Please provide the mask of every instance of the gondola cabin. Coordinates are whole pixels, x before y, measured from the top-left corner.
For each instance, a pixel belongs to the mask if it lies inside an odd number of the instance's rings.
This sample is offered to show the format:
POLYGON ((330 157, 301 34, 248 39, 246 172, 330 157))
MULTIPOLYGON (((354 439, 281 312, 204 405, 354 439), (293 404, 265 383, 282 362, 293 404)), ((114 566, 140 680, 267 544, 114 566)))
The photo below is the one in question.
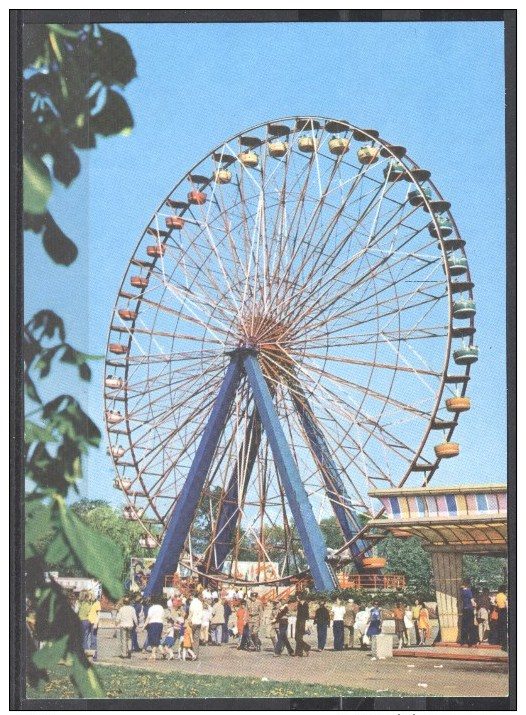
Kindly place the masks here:
POLYGON ((457 396, 447 399, 446 400, 446 407, 447 411, 455 413, 460 412, 464 412, 470 410, 471 404, 470 398, 466 397, 457 396))
POLYGON ((362 146, 357 152, 357 157, 359 162, 364 165, 374 164, 378 159, 379 155, 379 148, 367 146, 362 146))
POLYGON ((146 252, 149 257, 159 258, 165 255, 166 250, 166 246, 163 244, 153 245, 147 246, 146 252))
POLYGON ((258 163, 259 163, 259 159, 258 155, 254 152, 248 151, 244 151, 246 152, 241 152, 238 156, 239 161, 246 167, 253 168, 257 167, 258 163))
POLYGON ((178 216, 169 216, 165 218, 165 223, 168 229, 181 230, 184 226, 184 219, 178 216))
POLYGON ((207 199, 207 195, 203 192, 197 190, 193 190, 188 193, 187 198, 189 204, 194 205, 204 205, 207 199))
POLYGON ((459 445, 460 444, 451 442, 444 442, 444 443, 434 446, 434 450, 437 458, 451 458, 459 455, 460 450, 459 445))
POLYGON ((348 152, 349 148, 349 139, 338 137, 334 137, 328 142, 330 152, 335 155, 342 155, 348 152))
POLYGON ((318 144, 317 140, 311 136, 301 136, 298 140, 298 147, 302 152, 307 153, 311 153, 316 151, 318 144))
POLYGON ((268 144, 268 152, 271 157, 276 158, 280 158, 286 155, 288 148, 288 143, 283 141, 273 141, 268 144))

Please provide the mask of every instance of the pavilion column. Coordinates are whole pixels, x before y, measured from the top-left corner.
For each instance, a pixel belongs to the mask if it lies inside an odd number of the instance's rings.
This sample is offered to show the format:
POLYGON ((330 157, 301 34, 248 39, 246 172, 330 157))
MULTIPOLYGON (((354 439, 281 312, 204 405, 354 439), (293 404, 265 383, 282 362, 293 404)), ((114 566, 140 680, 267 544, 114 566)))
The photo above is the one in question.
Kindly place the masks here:
POLYGON ((442 642, 450 643, 457 642, 459 637, 459 599, 462 576, 462 553, 445 547, 426 548, 430 554, 435 587, 441 638, 442 642))

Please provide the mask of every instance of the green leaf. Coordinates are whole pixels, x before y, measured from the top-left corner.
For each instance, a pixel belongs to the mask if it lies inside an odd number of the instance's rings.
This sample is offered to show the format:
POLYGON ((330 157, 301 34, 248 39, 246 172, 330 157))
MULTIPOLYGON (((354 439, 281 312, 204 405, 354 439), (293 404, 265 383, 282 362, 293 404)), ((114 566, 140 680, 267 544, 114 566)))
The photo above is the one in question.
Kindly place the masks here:
POLYGON ((57 441, 52 432, 49 426, 43 427, 29 420, 26 420, 24 426, 24 440, 26 444, 30 444, 34 442, 55 442, 57 441))
POLYGON ((91 666, 81 659, 77 653, 72 654, 71 677, 77 688, 80 696, 84 698, 105 698, 105 694, 95 670, 91 666))
POLYGON ((32 558, 40 553, 39 546, 52 529, 51 514, 51 508, 38 500, 31 500, 26 502, 25 509, 25 524, 24 531, 26 550, 26 559, 32 558))
POLYGON ((55 534, 46 551, 45 556, 46 563, 52 566, 60 564, 62 568, 78 566, 79 562, 75 555, 71 550, 70 545, 61 531, 55 532, 55 534))
POLYGON ((74 242, 69 239, 55 222, 52 216, 48 212, 43 235, 43 245, 50 258, 56 263, 67 266, 74 262, 78 254, 78 249, 74 242))
POLYGON ((136 76, 136 62, 129 44, 127 40, 121 35, 113 32, 105 28, 101 27, 101 34, 102 46, 98 46, 95 54, 101 80, 108 86, 116 83, 122 87, 129 83, 136 76))
POLYGON ((121 133, 126 130, 130 130, 134 125, 133 119, 128 105, 125 100, 118 92, 109 89, 106 97, 106 101, 101 111, 91 117, 91 130, 104 136, 108 136, 121 133))
POLYGON ((91 368, 86 364, 88 363, 83 363, 79 365, 79 375, 82 380, 86 381, 90 381, 91 379, 91 368))
POLYGON ((33 333, 42 327, 42 335, 52 338, 57 331, 61 341, 65 341, 65 330, 63 320, 54 312, 50 310, 41 310, 35 314, 27 324, 26 329, 33 333))
POLYGON ((38 403, 42 404, 42 401, 35 387, 34 383, 26 371, 26 373, 24 377, 26 394, 32 400, 38 403))
POLYGON ((67 652, 67 648, 68 636, 66 635, 55 641, 44 643, 42 648, 34 653, 33 658, 34 665, 38 668, 48 668, 54 665, 64 658, 67 652))
POLYGON ((63 533, 76 558, 82 566, 86 573, 100 580, 104 589, 115 599, 121 598, 123 594, 122 584, 116 575, 122 571, 123 561, 123 555, 119 548, 107 537, 91 529, 69 510, 62 505, 59 510, 60 516, 60 521, 63 533))
POLYGON ((52 183, 48 169, 41 159, 34 158, 28 154, 24 154, 23 159, 23 206, 25 211, 31 214, 43 214, 46 212, 47 204, 52 192, 52 183))

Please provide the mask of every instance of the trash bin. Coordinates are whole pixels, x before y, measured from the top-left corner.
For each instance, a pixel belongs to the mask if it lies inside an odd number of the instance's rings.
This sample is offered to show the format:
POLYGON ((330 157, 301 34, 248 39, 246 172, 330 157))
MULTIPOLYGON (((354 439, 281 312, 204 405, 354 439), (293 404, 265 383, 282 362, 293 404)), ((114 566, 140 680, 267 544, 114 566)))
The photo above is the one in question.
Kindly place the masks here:
POLYGON ((388 658, 393 656, 393 635, 380 634, 372 637, 372 643, 371 647, 372 651, 372 655, 378 659, 388 658))

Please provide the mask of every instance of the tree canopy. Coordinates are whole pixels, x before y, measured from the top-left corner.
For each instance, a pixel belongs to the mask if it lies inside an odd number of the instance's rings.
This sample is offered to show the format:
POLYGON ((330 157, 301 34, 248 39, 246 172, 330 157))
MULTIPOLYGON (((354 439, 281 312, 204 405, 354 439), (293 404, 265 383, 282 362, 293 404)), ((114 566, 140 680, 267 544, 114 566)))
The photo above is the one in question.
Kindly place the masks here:
MULTIPOLYGON (((68 663, 71 677, 79 694, 85 697, 103 697, 100 684, 83 651, 80 624, 58 584, 46 582, 45 573, 51 563, 59 565, 61 571, 78 571, 97 578, 111 597, 118 598, 122 593, 123 556, 117 541, 88 524, 67 506, 66 497, 82 477, 82 460, 90 448, 99 447, 101 435, 99 429, 82 408, 75 396, 61 393, 45 403, 41 395, 40 382, 61 364, 74 366, 83 382, 91 379, 90 356, 67 342, 64 321, 59 315, 43 307, 24 325, 24 386, 27 400, 24 441, 27 493, 25 507, 25 553, 26 593, 36 626, 28 639, 28 677, 31 682, 47 677, 47 669, 59 661, 68 663), (41 650, 38 646, 39 641, 47 643, 41 650)), ((22 28, 23 72, 21 110, 23 121, 23 224, 25 230, 40 235, 46 252, 54 262, 66 266, 74 262, 79 252, 76 243, 64 233, 47 208, 55 182, 69 187, 82 169, 77 149, 94 149, 98 138, 129 132, 133 126, 132 115, 121 91, 136 75, 135 59, 127 42, 122 36, 96 24, 79 25, 27 24, 22 28)), ((43 269, 41 283, 43 296, 52 291, 43 269)))

